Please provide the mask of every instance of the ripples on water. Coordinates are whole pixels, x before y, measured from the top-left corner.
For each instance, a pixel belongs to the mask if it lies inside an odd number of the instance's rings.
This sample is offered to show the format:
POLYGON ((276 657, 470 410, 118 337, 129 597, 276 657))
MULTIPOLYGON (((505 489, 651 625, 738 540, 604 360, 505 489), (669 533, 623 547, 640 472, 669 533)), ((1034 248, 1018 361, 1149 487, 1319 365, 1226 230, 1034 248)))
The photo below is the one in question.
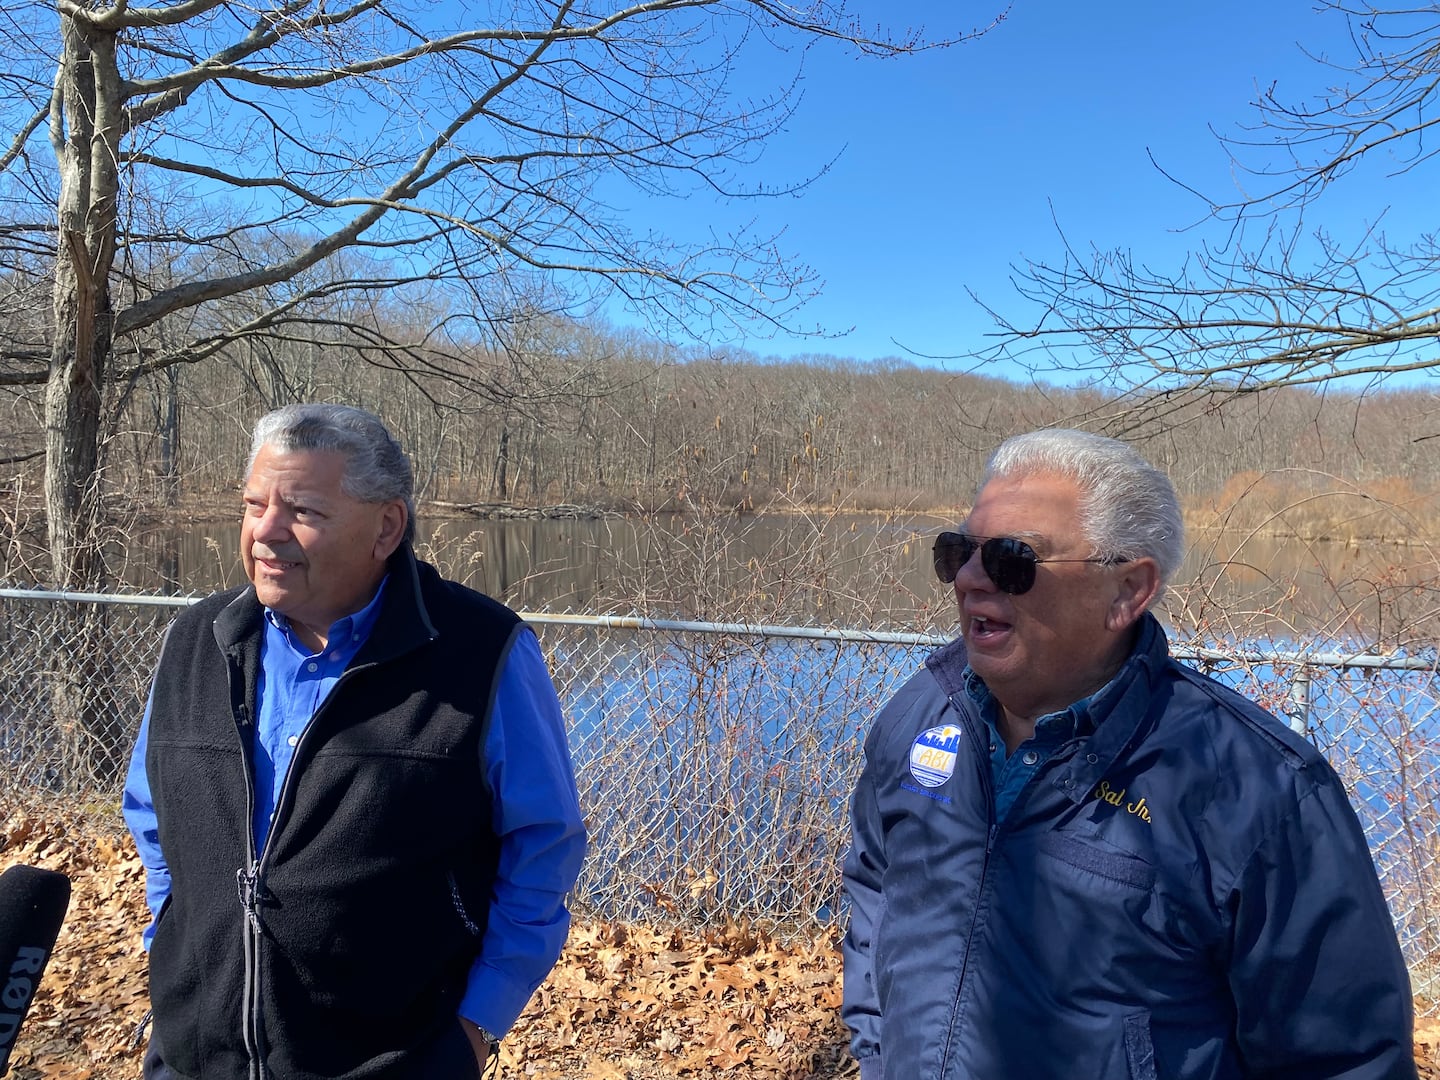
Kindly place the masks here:
MULTIPOLYGON (((918 518, 896 523, 871 515, 696 520, 690 518, 504 521, 461 519, 421 522, 419 550, 449 574, 522 610, 628 613, 757 622, 839 625, 946 633, 953 627, 953 599, 930 570, 930 545, 942 521, 918 518)), ((1424 649, 1440 637, 1440 566, 1434 553, 1422 548, 1301 542, 1214 534, 1196 538, 1162 608, 1177 637, 1232 643, 1262 639, 1324 641, 1339 648, 1424 649)), ((242 581, 235 524, 197 523, 144 534, 123 554, 124 577, 130 588, 184 594, 203 593, 242 581)))

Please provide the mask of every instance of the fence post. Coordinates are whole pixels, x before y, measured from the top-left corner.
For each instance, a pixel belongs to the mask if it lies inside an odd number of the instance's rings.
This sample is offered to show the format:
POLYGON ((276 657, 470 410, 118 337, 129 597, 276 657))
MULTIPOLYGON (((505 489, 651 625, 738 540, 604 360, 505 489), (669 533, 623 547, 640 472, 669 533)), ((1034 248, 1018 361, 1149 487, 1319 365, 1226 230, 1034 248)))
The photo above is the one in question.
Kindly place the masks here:
POLYGON ((1308 668, 1300 667, 1296 672, 1291 682, 1285 712, 1292 730, 1301 735, 1307 734, 1311 701, 1312 679, 1308 668))

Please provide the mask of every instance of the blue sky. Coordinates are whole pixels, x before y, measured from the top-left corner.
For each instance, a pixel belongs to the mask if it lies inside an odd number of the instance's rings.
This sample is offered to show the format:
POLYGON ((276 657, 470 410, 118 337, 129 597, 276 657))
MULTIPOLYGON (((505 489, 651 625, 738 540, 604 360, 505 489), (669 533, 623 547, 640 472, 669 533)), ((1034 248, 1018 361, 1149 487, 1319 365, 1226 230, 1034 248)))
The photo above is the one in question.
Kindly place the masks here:
MULTIPOLYGON (((982 347, 994 324, 967 298, 967 286, 1001 309, 1023 311, 1008 281, 1012 262, 1059 259, 1062 247, 1051 213, 1075 246, 1123 247, 1157 268, 1174 269, 1203 233, 1178 231, 1203 218, 1203 205, 1153 168, 1149 155, 1191 185, 1222 198, 1236 193, 1228 156, 1209 129, 1233 133, 1256 117, 1249 103, 1273 81, 1284 100, 1304 101, 1340 78, 1305 55, 1301 47, 1343 63, 1354 55, 1341 19, 1315 14, 1313 0, 1122 0, 1092 4, 1016 0, 1002 24, 977 40, 945 50, 889 62, 857 60, 837 49, 814 50, 805 62, 804 100, 790 128, 768 147, 760 173, 777 179, 805 175, 843 149, 839 162, 799 198, 749 204, 736 214, 787 229, 786 246, 825 280, 824 295, 804 309, 801 322, 854 331, 836 340, 752 338, 744 346, 761 355, 829 354, 866 359, 919 353, 951 356, 982 347)), ((1428 196, 1417 178, 1377 179, 1378 172, 1337 187, 1312 221, 1347 234, 1394 202, 1390 225, 1421 221, 1428 196)), ((983 22, 995 11, 980 0, 864 1, 861 13, 892 26, 923 24, 937 36, 983 22)), ((699 221, 723 221, 727 212, 691 201, 634 207, 646 226, 684 235, 699 221)))

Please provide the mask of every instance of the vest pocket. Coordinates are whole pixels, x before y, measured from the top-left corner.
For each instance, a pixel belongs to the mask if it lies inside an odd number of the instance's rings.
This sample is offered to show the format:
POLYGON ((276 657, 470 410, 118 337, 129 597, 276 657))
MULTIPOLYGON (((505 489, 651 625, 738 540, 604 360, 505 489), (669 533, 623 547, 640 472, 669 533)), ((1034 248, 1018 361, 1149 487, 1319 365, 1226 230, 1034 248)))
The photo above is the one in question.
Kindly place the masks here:
POLYGON ((152 1009, 150 1039, 154 1060, 168 1068, 153 1074, 157 1077, 201 1074, 204 1008, 215 992, 206 983, 206 966, 189 948, 174 924, 173 895, 165 899, 156 922, 156 932, 149 955, 150 976, 149 983, 152 1009))
POLYGON ((403 1073, 405 1080, 436 1080, 441 1077, 450 1080, 481 1080, 481 1073, 472 1046, 457 1018, 444 1026, 435 1038, 419 1049, 403 1073))
POLYGON ((1154 1051, 1150 1029, 1150 1018, 1148 1013, 1137 1013, 1124 1017, 1125 1045, 1130 1080, 1157 1080, 1154 1051))
POLYGON ((472 937, 478 939, 483 937, 485 930, 483 923, 487 918, 486 913, 479 913, 478 920, 467 906, 454 870, 447 871, 446 877, 452 904, 467 933, 472 937))

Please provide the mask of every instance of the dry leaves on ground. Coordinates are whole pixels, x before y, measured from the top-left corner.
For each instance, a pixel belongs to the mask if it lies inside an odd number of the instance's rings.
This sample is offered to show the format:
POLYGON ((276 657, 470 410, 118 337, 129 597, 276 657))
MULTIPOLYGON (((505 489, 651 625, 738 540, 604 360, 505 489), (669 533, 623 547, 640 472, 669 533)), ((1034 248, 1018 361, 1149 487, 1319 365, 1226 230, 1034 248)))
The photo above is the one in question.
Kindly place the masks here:
POLYGON ((1440 1016, 1417 1019, 1415 1034, 1415 1056, 1419 1070, 1420 1080, 1440 1080, 1440 1016))
MULTIPOLYGON (((839 1019, 839 961, 833 942, 782 942, 732 926, 706 934, 578 920, 563 957, 500 1049, 503 1075, 558 1080, 754 1077, 766 1080, 817 1080, 858 1075, 845 1050, 845 1031, 839 1019)), ((65 872, 72 880, 72 900, 57 944, 10 1060, 12 1080, 124 1080, 139 1077, 142 1046, 134 1036, 148 1006, 144 954, 138 940, 146 919, 143 869, 124 831, 111 822, 98 824, 79 815, 14 811, 0 821, 0 869, 19 863, 65 872)))
MULTIPOLYGON (((547 1080, 710 1080, 734 1076, 766 1080, 833 1080, 858 1076, 839 1016, 841 962, 831 940, 782 942, 738 925, 702 932, 578 920, 564 954, 501 1048, 502 1075, 547 1080)), ((12 812, 0 822, 0 870, 17 862, 64 872, 72 878, 72 901, 55 950, 9 1063, 12 1080, 126 1080, 139 1077, 142 1050, 135 1033, 147 1007, 145 958, 138 939, 146 920, 142 867, 128 839, 113 821, 96 822, 79 814, 12 812)), ((1422 1020, 1416 1028, 1416 1054, 1422 1080, 1440 1080, 1440 1020, 1422 1020)))

